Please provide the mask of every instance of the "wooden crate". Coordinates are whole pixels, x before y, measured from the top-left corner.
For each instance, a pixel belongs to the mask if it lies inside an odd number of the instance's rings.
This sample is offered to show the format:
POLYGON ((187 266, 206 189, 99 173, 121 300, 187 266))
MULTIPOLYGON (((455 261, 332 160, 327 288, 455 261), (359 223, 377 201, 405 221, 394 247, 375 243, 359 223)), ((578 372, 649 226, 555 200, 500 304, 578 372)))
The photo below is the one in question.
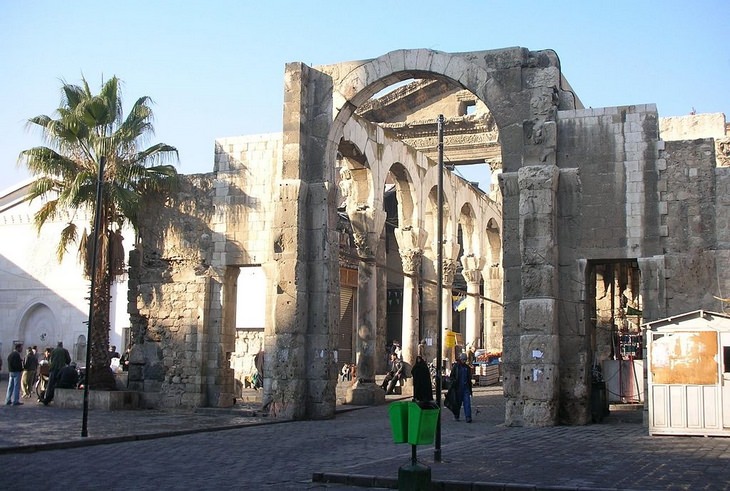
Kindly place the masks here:
POLYGON ((501 368, 499 364, 488 365, 484 364, 481 364, 476 367, 475 374, 475 378, 479 386, 488 386, 498 384, 500 380, 501 368))

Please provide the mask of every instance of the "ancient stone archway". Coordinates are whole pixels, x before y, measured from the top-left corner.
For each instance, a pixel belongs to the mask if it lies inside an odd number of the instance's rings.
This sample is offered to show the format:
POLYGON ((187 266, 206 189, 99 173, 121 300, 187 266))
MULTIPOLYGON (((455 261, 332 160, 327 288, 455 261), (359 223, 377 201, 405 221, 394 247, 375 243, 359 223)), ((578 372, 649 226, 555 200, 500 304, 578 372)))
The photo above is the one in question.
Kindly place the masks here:
MULTIPOLYGON (((454 262, 437 272, 432 262, 437 245, 444 244, 445 257, 457 260, 459 251, 454 236, 460 212, 470 202, 481 238, 461 258, 461 265, 475 281, 479 268, 489 298, 504 298, 496 310, 484 309, 487 348, 501 347, 507 425, 587 424, 591 417, 592 366, 602 362, 593 343, 599 309, 588 300, 597 281, 592 265, 620 262, 640 271, 631 289, 644 319, 656 319, 695 308, 711 309, 727 289, 727 204, 720 196, 729 178, 713 154, 713 140, 661 141, 657 110, 652 104, 584 109, 560 74, 558 58, 552 51, 532 52, 522 48, 450 54, 426 50, 396 51, 376 59, 316 67, 298 63, 286 65, 284 134, 216 141, 216 173, 185 179, 178 208, 151 216, 137 251, 130 253, 130 283, 136 290, 130 305, 134 336, 146 368, 129 382, 158 394, 161 405, 231 405, 232 377, 227 358, 232 345, 225 281, 226 268, 259 264, 267 277, 265 339, 267 355, 264 402, 274 416, 289 418, 328 418, 334 416, 336 375, 334 356, 339 299, 336 158, 342 140, 356 143, 368 163, 378 162, 364 183, 361 234, 364 252, 382 224, 381 191, 387 175, 412 185, 412 222, 407 226, 405 210, 398 213, 397 242, 406 269, 422 256, 422 276, 452 273, 454 262), (415 77, 426 78, 398 89, 397 103, 415 101, 419 95, 474 98, 488 106, 495 123, 480 125, 493 136, 468 142, 488 150, 482 153, 494 172, 502 162, 499 186, 503 202, 464 197, 448 170, 444 173, 447 207, 434 211, 434 190, 438 175, 432 152, 414 144, 409 154, 390 137, 412 142, 415 131, 431 132, 423 121, 397 132, 391 121, 376 119, 395 107, 363 102, 390 83, 415 77), (170 326, 169 317, 184 294, 186 315, 170 326), (434 237, 436 215, 448 219, 444 237, 434 237), (177 232, 162 236, 160 220, 177 232), (686 226, 700 215, 703 227, 686 226)), ((397 206, 411 206, 404 198, 397 206)), ((433 325, 448 325, 431 318, 433 325)))
MULTIPOLYGON (((366 62, 356 62, 311 68, 303 64, 288 64, 286 74, 283 161, 278 187, 281 212, 275 218, 274 235, 281 234, 293 215, 306 232, 293 250, 284 252, 272 261, 280 276, 317 278, 323 286, 337 281, 336 245, 329 233, 335 222, 332 204, 336 152, 345 126, 357 107, 377 92, 395 82, 412 78, 444 79, 470 91, 487 104, 499 128, 502 146, 503 173, 500 179, 504 200, 505 226, 505 272, 515 284, 527 286, 505 306, 505 338, 511 349, 511 357, 505 360, 510 381, 505 383, 508 399, 508 422, 536 424, 557 420, 558 354, 549 368, 553 376, 529 397, 529 411, 524 412, 524 395, 519 380, 526 359, 521 355, 521 330, 534 323, 540 335, 554 340, 548 344, 558 350, 555 296, 556 284, 544 280, 557 266, 557 247, 549 247, 546 254, 529 254, 546 241, 556 243, 554 219, 557 185, 555 116, 562 98, 560 73, 555 53, 513 49, 460 54, 450 54, 427 50, 398 50, 366 62), (519 215, 520 204, 534 207, 535 213, 519 215), (532 267, 529 275, 521 270, 524 256, 532 267)), ((310 369, 289 380, 279 380, 266 399, 279 414, 292 417, 331 417, 334 407, 322 395, 334 392, 327 338, 335 319, 333 289, 316 286, 314 282, 300 281, 287 285, 279 283, 280 296, 288 298, 287 309, 274 308, 272 331, 294 332, 304 343, 304 360, 296 362, 297 372, 305 365, 310 369), (292 323, 291 306, 299 322, 292 323)), ((277 352, 288 337, 271 336, 266 351, 277 352)), ((373 230, 378 227, 374 217, 373 230)))

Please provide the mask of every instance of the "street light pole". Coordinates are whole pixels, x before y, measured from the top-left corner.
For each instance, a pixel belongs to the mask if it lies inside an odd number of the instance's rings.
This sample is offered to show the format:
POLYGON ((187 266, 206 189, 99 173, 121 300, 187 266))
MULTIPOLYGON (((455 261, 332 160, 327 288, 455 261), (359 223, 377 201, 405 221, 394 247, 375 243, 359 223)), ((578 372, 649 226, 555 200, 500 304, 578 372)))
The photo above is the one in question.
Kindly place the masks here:
MULTIPOLYGON (((437 266, 436 270, 437 280, 437 344, 436 389, 438 405, 441 410, 442 388, 442 327, 443 305, 442 301, 443 277, 443 173, 443 149, 444 117, 442 114, 438 116, 438 168, 437 191, 437 230, 436 234, 437 242, 437 266)), ((436 430, 434 452, 434 460, 441 463, 441 411, 439 410, 439 416, 437 421, 436 430)))
POLYGON ((88 432, 87 426, 88 418, 89 382, 91 374, 90 358, 91 348, 91 335, 93 322, 97 267, 98 246, 99 236, 101 225, 101 214, 103 191, 103 180, 106 158, 102 156, 99 161, 99 169, 97 183, 95 212, 93 236, 93 245, 91 271, 91 290, 89 300, 89 312, 87 330, 86 357, 86 372, 84 384, 83 411, 81 437, 88 437, 88 432))

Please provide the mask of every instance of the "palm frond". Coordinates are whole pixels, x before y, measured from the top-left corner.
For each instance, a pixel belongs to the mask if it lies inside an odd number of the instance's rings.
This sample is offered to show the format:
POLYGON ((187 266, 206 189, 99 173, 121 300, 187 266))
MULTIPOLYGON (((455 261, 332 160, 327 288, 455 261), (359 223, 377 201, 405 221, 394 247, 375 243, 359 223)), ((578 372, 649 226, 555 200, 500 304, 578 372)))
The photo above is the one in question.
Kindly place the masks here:
MULTIPOLYGON (((146 140, 154 134, 152 104, 151 98, 145 96, 137 99, 128 115, 124 119, 120 87, 121 81, 116 77, 103 81, 99 93, 93 94, 87 80, 82 76, 80 86, 63 82, 61 103, 52 117, 41 115, 28 119, 28 127, 39 129, 47 145, 23 151, 17 160, 39 177, 29 195, 46 199, 34 218, 38 228, 64 211, 94 210, 97 206, 103 219, 98 238, 108 244, 112 224, 131 223, 136 228, 142 199, 146 194, 167 192, 175 188, 177 172, 173 165, 178 157, 176 148, 161 142, 146 149, 146 140), (103 179, 103 199, 101 203, 96 202, 99 163, 101 158, 107 159, 103 179)), ((61 235, 57 252, 60 256, 65 253, 70 243, 78 239, 76 229, 67 226, 61 235)), ((103 251, 102 261, 111 251, 103 251)), ((80 241, 90 242, 85 235, 80 241)))
POLYGON ((77 86, 79 85, 69 84, 64 82, 62 88, 63 95, 62 102, 62 108, 65 106, 71 109, 75 108, 85 97, 90 91, 85 79, 83 79, 84 87, 77 86))
POLYGON ((123 245, 123 236, 118 228, 112 235, 109 244, 109 264, 111 273, 116 276, 123 274, 125 271, 125 253, 123 245))
POLYGON ((104 83, 99 93, 99 97, 106 105, 106 110, 109 116, 109 125, 121 119, 123 114, 122 101, 119 90, 120 80, 115 76, 114 76, 104 83))
POLYGON ((51 175, 63 179, 74 175, 78 173, 78 165, 77 161, 67 157, 48 147, 35 147, 30 149, 22 151, 19 156, 18 161, 19 165, 25 165, 32 175, 51 175))
POLYGON ((140 163, 147 164, 161 164, 173 161, 177 161, 178 157, 178 150, 174 147, 163 143, 159 143, 143 150, 138 153, 135 160, 140 163))
POLYGON ((119 218, 118 223, 130 222, 136 229, 138 222, 139 211, 140 205, 140 194, 134 189, 130 189, 119 187, 114 187, 114 200, 117 206, 119 218))
POLYGON ((89 278, 91 274, 90 262, 91 260, 89 252, 89 237, 86 228, 84 228, 81 237, 79 241, 79 247, 77 253, 77 257, 78 261, 84 268, 84 273, 85 277, 89 278))
POLYGON ((58 189, 58 181, 52 177, 48 176, 42 176, 34 180, 29 190, 28 196, 31 201, 36 198, 49 196, 48 195, 58 189))
POLYGON ((68 245, 76 241, 77 237, 77 226, 70 221, 62 230, 56 253, 58 261, 60 263, 67 251, 68 245))
POLYGON ((40 230, 47 220, 52 219, 57 216, 58 210, 58 200, 50 200, 42 205, 40 209, 36 212, 34 216, 34 220, 36 227, 37 231, 40 232, 40 230))

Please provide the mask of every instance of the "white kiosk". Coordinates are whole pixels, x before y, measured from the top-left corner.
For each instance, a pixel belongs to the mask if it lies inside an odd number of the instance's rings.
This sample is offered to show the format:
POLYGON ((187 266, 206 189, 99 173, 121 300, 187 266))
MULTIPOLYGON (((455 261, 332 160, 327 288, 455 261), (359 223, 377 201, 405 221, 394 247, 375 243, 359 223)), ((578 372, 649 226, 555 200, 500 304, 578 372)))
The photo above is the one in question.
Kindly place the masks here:
POLYGON ((649 435, 683 435, 730 436, 730 315, 699 310, 643 324, 646 329, 649 427, 649 435))

